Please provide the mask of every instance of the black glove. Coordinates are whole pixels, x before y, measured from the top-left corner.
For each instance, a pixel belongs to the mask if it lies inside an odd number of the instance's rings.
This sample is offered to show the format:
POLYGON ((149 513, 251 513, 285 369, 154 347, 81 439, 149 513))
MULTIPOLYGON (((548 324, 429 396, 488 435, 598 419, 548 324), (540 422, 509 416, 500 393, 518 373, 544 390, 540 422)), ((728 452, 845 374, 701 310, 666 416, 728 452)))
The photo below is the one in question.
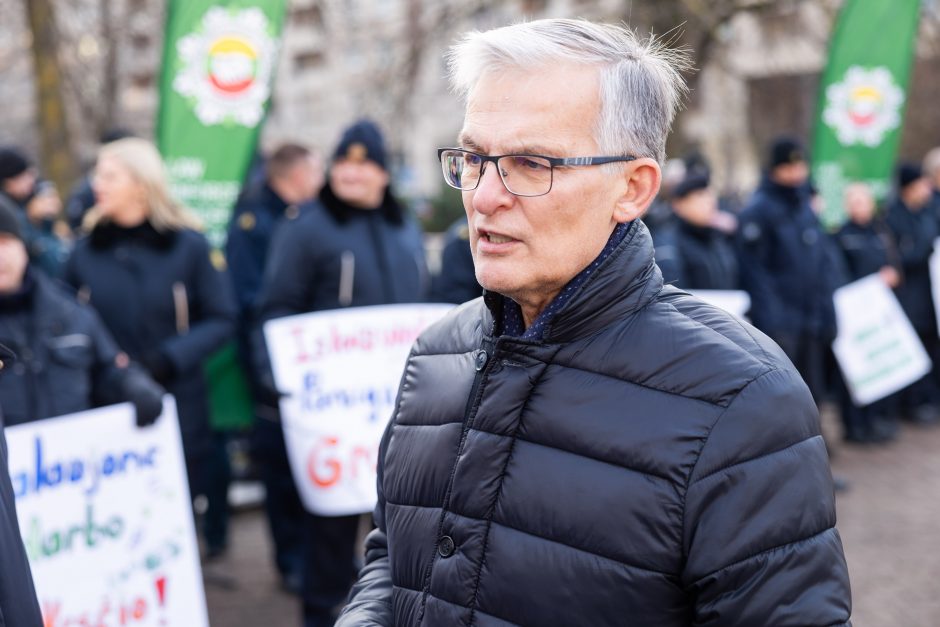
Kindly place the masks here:
POLYGON ((171 360, 161 351, 159 349, 148 352, 144 355, 141 360, 144 366, 154 380, 161 384, 165 384, 171 380, 176 373, 175 368, 171 360))
POLYGON ((125 370, 123 390, 126 400, 133 404, 136 412, 136 423, 138 427, 145 427, 153 424, 162 413, 163 404, 162 400, 165 390, 143 371, 132 365, 125 370))

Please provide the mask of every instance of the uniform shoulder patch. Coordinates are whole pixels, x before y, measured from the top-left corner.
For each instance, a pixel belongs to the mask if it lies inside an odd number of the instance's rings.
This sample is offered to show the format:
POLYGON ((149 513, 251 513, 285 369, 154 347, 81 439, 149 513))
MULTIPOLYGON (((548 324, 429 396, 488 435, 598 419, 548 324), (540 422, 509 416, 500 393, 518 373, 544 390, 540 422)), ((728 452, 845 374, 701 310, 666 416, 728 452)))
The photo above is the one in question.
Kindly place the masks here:
POLYGON ((250 231, 254 229, 256 225, 256 219, 255 214, 249 211, 246 211, 239 216, 238 221, 238 225, 241 229, 246 231, 250 231))
POLYGON ((209 258, 211 263, 216 270, 223 273, 227 268, 227 263, 224 254, 221 250, 213 248, 210 252, 209 258))

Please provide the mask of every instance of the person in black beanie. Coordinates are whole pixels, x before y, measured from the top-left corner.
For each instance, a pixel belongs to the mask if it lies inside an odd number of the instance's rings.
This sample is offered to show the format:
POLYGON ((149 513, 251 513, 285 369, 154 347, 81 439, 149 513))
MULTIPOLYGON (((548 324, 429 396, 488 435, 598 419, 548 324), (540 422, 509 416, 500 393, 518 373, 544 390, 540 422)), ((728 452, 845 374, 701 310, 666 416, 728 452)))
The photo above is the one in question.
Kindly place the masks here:
MULTIPOLYGON (((316 202, 308 204, 296 215, 281 222, 272 240, 259 302, 261 324, 270 319, 314 311, 398 303, 420 302, 426 299, 428 284, 421 231, 415 222, 407 216, 390 191, 385 144, 379 128, 370 120, 360 120, 345 130, 333 154, 328 180, 316 202)), ((334 624, 335 609, 343 601, 356 576, 355 547, 360 515, 329 517, 308 512, 304 514, 303 614, 305 627, 321 627, 334 624)), ((271 381, 270 366, 260 330, 254 335, 260 348, 252 353, 259 357, 258 378, 271 381)))
MULTIPOLYGON (((896 192, 887 205, 886 222, 895 239, 901 262, 901 282, 894 290, 900 303, 934 363, 940 358, 940 343, 938 339, 936 314, 932 295, 929 262, 934 250, 934 241, 940 234, 936 218, 931 211, 926 210, 931 201, 931 186, 918 164, 903 161, 896 169, 896 192)), ((936 369, 899 393, 902 417, 919 424, 940 424, 940 413, 935 405, 940 401, 940 386, 936 369)))
POLYGON ((742 282, 751 297, 750 317, 754 325, 777 342, 800 372, 818 405, 824 396, 826 385, 825 359, 829 344, 836 335, 836 322, 833 301, 834 290, 845 282, 832 244, 811 207, 808 186, 809 169, 806 154, 801 142, 793 137, 780 136, 769 145, 765 174, 758 188, 741 214, 737 243, 742 282))
POLYGON ((655 256, 665 283, 671 283, 682 289, 699 290, 739 290, 739 277, 736 254, 730 237, 713 226, 719 211, 717 197, 710 187, 710 177, 708 172, 692 172, 675 188, 671 204, 677 221, 666 227, 654 236, 655 256))
POLYGON ((51 182, 38 180, 36 171, 27 158, 19 149, 12 147, 0 148, 0 206, 12 211, 21 224, 22 237, 34 267, 57 279, 61 278, 62 269, 70 251, 70 237, 64 223, 60 221, 62 206, 57 190, 51 182))

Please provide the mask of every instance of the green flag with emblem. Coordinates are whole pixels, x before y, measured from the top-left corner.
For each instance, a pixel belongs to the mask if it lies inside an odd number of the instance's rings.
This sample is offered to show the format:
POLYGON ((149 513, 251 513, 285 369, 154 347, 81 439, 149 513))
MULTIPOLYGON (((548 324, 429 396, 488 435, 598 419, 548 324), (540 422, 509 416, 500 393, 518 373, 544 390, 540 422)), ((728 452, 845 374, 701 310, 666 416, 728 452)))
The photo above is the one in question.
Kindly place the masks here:
POLYGON ((215 248, 222 248, 229 217, 255 150, 259 132, 270 98, 280 36, 286 9, 286 0, 171 0, 168 4, 157 132, 157 143, 166 162, 175 197, 200 217, 206 227, 206 235, 215 248))
POLYGON ((812 172, 826 205, 822 220, 831 229, 845 220, 842 195, 846 184, 857 181, 867 182, 878 199, 884 198, 889 190, 899 142, 921 6, 920 0, 847 0, 840 12, 831 43, 828 61, 822 77, 813 143, 812 172))
MULTIPOLYGON (((219 268, 225 264, 221 252, 230 215, 250 165, 271 94, 279 41, 286 11, 286 0, 170 0, 167 6, 165 38, 156 139, 167 166, 174 197, 198 216, 214 249, 214 261, 219 268)), ((252 406, 245 378, 237 363, 234 342, 211 357, 205 364, 210 383, 211 422, 216 428, 227 429, 247 426, 252 421, 252 406)))

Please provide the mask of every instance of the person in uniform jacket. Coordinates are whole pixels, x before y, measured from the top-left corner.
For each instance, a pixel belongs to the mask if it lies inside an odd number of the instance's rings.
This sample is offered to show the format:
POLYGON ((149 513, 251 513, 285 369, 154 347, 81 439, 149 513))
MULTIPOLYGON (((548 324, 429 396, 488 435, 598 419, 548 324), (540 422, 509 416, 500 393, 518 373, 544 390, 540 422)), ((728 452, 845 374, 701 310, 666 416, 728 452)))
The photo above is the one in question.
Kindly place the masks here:
POLYGON ((789 137, 779 137, 770 146, 767 173, 740 217, 738 239, 739 265, 743 287, 751 297, 750 318, 756 327, 771 337, 785 352, 805 379, 815 399, 820 402, 826 387, 825 359, 829 344, 836 335, 836 326, 833 293, 845 280, 837 263, 838 255, 809 203, 808 166, 801 142, 789 137))
POLYGON ((675 223, 663 228, 654 238, 656 261, 662 272, 664 282, 689 290, 739 290, 737 259, 733 244, 728 235, 712 226, 719 210, 717 195, 709 188, 710 178, 707 173, 696 173, 688 177, 677 186, 673 194, 672 206, 676 219, 675 223))
MULTIPOLYGON (((205 493, 211 489, 205 466, 214 449, 209 420, 207 385, 203 371, 203 361, 233 336, 237 311, 228 278, 211 262, 209 245, 205 237, 195 230, 197 222, 170 198, 164 167, 156 148, 145 140, 127 137, 104 146, 100 151, 93 182, 97 203, 85 218, 89 235, 77 242, 67 268, 66 278, 78 291, 81 298, 93 305, 123 351, 144 367, 176 400, 191 491, 193 495, 206 494, 210 505, 205 517, 209 527, 215 513, 227 507, 224 495, 205 493)), ((206 529, 208 541, 225 531, 206 529)))
MULTIPOLYGON (((940 232, 936 218, 929 209, 931 188, 919 165, 912 163, 901 163, 896 170, 897 192, 887 205, 886 222, 895 239, 902 266, 901 281, 895 290, 898 299, 933 362, 940 358, 936 313, 932 293, 929 260, 934 251, 934 242, 940 232)), ((901 410, 906 418, 918 423, 933 424, 940 422, 940 413, 935 405, 940 401, 940 387, 935 369, 920 380, 901 392, 901 410)))
POLYGON ((457 220, 447 231, 441 257, 441 271, 432 281, 432 301, 458 304, 479 297, 483 291, 476 278, 472 257, 469 246, 469 227, 464 217, 457 220))
MULTIPOLYGON (((304 209, 297 218, 281 222, 272 242, 260 303, 261 320, 315 311, 383 304, 420 302, 427 298, 427 277, 421 231, 405 214, 390 192, 383 136, 373 121, 361 120, 346 129, 334 153, 328 179, 317 203, 304 209)), ((307 512, 304 516, 303 614, 306 627, 333 624, 333 608, 342 602, 355 576, 354 558, 359 516, 321 517, 307 512)), ((269 373, 269 365, 261 364, 261 373, 269 373)))
POLYGON ((257 418, 252 435, 252 456, 265 487, 265 509, 274 546, 275 563, 286 589, 299 593, 301 573, 301 523, 303 508, 291 474, 275 399, 264 398, 265 389, 253 375, 250 335, 254 326, 257 302, 270 243, 275 227, 284 217, 297 218, 301 204, 315 199, 323 183, 323 168, 320 159, 305 147, 295 144, 285 144, 276 149, 266 161, 263 180, 250 183, 237 202, 229 225, 226 243, 226 257, 230 276, 239 307, 238 342, 239 356, 251 384, 257 418))
MULTIPOLYGON (((844 189, 844 205, 848 220, 835 235, 835 240, 844 257, 849 280, 853 281, 872 275, 878 275, 888 288, 894 289, 900 284, 901 278, 900 270, 901 262, 893 237, 882 219, 875 216, 875 199, 869 187, 864 183, 852 183, 844 189)), ((861 408, 854 404, 843 381, 841 386, 844 430, 845 441, 857 443, 878 443, 896 438, 897 424, 894 413, 896 408, 894 395, 861 408)))
POLYGON ((440 150, 445 181, 463 191, 474 261, 485 295, 455 309, 418 338, 406 363, 394 414, 379 446, 377 524, 366 543, 366 564, 337 625, 615 625, 656 626, 849 625, 849 580, 835 518, 832 481, 815 404, 796 370, 772 340, 743 322, 664 283, 641 215, 657 193, 668 130, 683 91, 681 55, 639 40, 628 27, 569 20, 541 20, 468 35, 450 52, 452 81, 468 103, 457 147, 440 150))
POLYGON ((15 353, 16 359, 0 379, 0 398, 7 426, 83 411, 98 406, 131 400, 136 409, 138 426, 150 425, 161 414, 164 390, 120 351, 94 311, 78 303, 42 273, 30 266, 17 217, 7 209, 0 207, 0 343, 15 353))

